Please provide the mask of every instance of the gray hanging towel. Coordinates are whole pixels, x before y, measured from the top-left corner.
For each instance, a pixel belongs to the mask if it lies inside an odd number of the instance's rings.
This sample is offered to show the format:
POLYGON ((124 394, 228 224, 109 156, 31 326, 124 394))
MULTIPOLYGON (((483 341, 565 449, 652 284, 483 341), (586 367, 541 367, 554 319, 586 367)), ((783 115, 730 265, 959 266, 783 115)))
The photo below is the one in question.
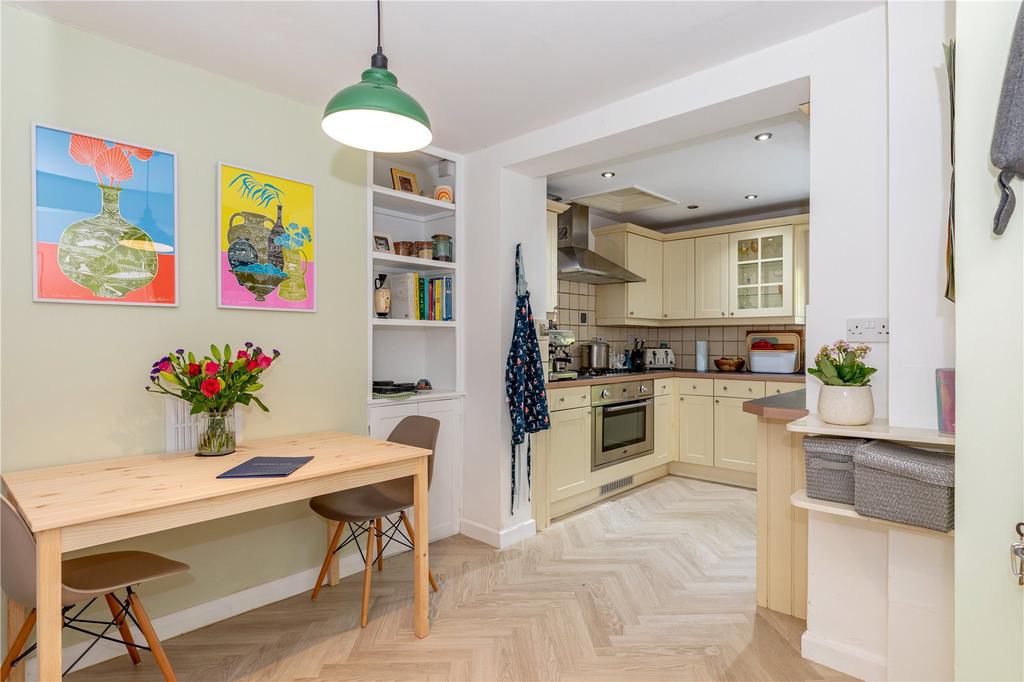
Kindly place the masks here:
POLYGON ((996 234, 1003 234, 1015 207, 1015 196, 1010 183, 1018 176, 1024 177, 1024 5, 1021 6, 1011 42, 1010 51, 999 103, 990 156, 994 166, 1002 170, 998 178, 1001 195, 995 216, 993 229, 996 234))

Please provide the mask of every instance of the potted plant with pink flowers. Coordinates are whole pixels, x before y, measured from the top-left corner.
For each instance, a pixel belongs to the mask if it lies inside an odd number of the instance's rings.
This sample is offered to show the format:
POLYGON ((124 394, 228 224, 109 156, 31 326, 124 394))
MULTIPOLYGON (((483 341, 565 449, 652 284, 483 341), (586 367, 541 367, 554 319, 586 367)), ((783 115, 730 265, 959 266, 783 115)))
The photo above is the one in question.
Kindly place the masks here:
POLYGON ((276 348, 269 356, 251 342, 245 342, 244 347, 233 356, 230 345, 219 347, 211 345, 210 354, 199 357, 192 352, 178 349, 154 362, 150 374, 151 383, 145 390, 175 397, 191 404, 191 414, 200 414, 197 456, 217 456, 229 454, 235 450, 234 404, 254 404, 267 413, 270 409, 254 394, 264 387, 260 380, 262 373, 272 365, 281 354, 276 348))
POLYGON ((864 359, 870 351, 870 347, 863 344, 854 346, 842 339, 822 347, 815 358, 815 367, 807 369, 809 373, 823 382, 818 398, 818 416, 827 423, 838 425, 863 425, 869 423, 874 415, 873 397, 870 385, 870 378, 877 370, 866 365, 864 359))

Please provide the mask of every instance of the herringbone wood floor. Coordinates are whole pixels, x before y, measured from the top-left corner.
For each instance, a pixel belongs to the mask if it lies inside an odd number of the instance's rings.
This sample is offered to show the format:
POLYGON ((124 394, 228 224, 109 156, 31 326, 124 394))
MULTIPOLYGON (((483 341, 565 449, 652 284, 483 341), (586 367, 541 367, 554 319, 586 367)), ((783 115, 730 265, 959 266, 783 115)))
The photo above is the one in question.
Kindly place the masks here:
MULTIPOLYGON (((369 626, 359 629, 360 576, 351 576, 334 588, 326 588, 314 604, 305 593, 167 641, 166 650, 180 680, 678 680, 835 680, 845 676, 799 658, 802 621, 755 607, 755 496, 750 491, 669 476, 587 509, 503 553, 459 535, 431 545, 431 563, 443 586, 431 599, 432 631, 430 638, 416 641, 412 633, 409 553, 386 560, 384 574, 374 572, 369 626)), ((160 679, 151 657, 144 652, 142 665, 133 668, 126 656, 74 673, 71 680, 109 682, 160 679)))

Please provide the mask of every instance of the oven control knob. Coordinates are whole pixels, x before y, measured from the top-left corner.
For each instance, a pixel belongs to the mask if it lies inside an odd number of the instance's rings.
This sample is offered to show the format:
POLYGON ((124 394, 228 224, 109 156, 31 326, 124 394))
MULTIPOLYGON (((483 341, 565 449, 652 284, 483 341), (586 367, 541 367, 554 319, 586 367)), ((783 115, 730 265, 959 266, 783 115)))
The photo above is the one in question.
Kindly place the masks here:
POLYGON ((606 399, 610 397, 610 390, 608 389, 603 389, 600 394, 600 398, 606 399))
POLYGON ((639 390, 640 393, 646 393, 647 391, 647 387, 644 385, 640 385, 639 390))

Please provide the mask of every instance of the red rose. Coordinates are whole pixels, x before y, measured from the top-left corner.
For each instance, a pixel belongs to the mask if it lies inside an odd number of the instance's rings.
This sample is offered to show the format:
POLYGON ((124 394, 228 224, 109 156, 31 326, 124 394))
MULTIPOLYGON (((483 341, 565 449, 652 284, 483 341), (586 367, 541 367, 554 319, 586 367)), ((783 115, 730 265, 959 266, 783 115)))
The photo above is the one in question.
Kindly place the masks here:
POLYGON ((218 393, 221 389, 221 385, 219 380, 211 377, 212 378, 205 379, 201 384, 200 388, 203 394, 207 397, 212 397, 218 393))
POLYGON ((258 362, 254 360, 251 360, 247 365, 247 369, 250 373, 251 372, 255 371, 259 366, 258 362))
POLYGON ((220 370, 220 366, 217 362, 210 361, 205 364, 205 373, 208 375, 214 375, 220 370))
POLYGON ((258 360, 258 366, 265 369, 270 366, 273 360, 270 356, 265 355, 261 355, 258 360))
POLYGON ((237 353, 236 359, 248 359, 248 355, 247 355, 246 351, 240 349, 237 353))
POLYGON ((199 364, 195 363, 190 363, 188 366, 188 372, 189 376, 197 376, 201 373, 201 368, 199 364))

